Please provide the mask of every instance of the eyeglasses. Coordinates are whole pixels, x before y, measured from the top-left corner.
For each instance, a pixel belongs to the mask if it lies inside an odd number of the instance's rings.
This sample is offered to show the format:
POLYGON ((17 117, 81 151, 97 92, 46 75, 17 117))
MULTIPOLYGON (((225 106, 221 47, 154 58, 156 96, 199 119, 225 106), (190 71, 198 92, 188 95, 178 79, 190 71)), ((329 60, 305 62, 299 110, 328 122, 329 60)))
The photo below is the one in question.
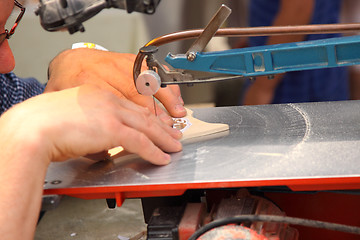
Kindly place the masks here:
POLYGON ((17 27, 25 12, 25 7, 24 7, 16 0, 14 0, 14 4, 21 9, 21 11, 14 24, 10 31, 9 32, 6 28, 5 32, 0 34, 0 45, 2 44, 5 39, 10 39, 10 37, 14 34, 15 30, 17 27))

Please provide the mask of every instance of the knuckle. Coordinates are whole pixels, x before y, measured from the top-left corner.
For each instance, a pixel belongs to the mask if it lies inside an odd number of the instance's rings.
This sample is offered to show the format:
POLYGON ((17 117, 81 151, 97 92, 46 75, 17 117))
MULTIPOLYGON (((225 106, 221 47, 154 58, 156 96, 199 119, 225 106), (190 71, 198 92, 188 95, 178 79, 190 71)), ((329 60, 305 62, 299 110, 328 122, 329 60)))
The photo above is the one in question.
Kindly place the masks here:
POLYGON ((151 118, 153 115, 149 108, 141 107, 143 113, 146 118, 151 118))
POLYGON ((76 75, 75 77, 80 84, 81 82, 81 84, 89 82, 88 79, 90 78, 90 74, 88 72, 80 70, 76 75))
POLYGON ((133 100, 139 97, 140 94, 137 91, 135 87, 131 84, 127 85, 129 86, 124 86, 123 85, 124 89, 123 91, 126 96, 129 100, 133 100))
POLYGON ((121 124, 120 124, 119 120, 111 115, 106 118, 107 124, 106 122, 107 128, 111 131, 113 131, 115 129, 119 129, 121 128, 121 124))
POLYGON ((144 125, 145 129, 151 130, 154 126, 154 122, 149 116, 149 114, 144 114, 143 116, 142 114, 143 127, 144 125))
POLYGON ((148 149, 149 145, 149 141, 150 142, 148 137, 145 134, 141 133, 140 133, 138 137, 138 141, 137 139, 138 143, 139 149, 143 149, 144 150, 148 149))
POLYGON ((141 113, 141 118, 143 122, 143 124, 146 128, 150 130, 155 126, 156 122, 154 116, 151 111, 147 108, 142 108, 141 113))

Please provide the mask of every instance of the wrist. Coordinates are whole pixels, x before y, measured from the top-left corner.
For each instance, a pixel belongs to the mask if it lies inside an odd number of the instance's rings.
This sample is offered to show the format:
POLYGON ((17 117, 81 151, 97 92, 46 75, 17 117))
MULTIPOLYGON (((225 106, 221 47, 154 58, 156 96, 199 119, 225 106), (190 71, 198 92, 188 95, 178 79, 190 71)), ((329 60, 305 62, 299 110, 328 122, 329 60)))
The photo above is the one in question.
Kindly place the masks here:
POLYGON ((40 122, 39 119, 32 119, 32 115, 20 104, 15 106, 3 114, 0 119, 0 133, 2 137, 0 140, 0 144, 2 148, 7 150, 9 157, 21 156, 23 160, 29 159, 33 160, 32 164, 46 167, 50 164, 50 159, 46 151, 48 143, 46 140, 45 125, 40 122))

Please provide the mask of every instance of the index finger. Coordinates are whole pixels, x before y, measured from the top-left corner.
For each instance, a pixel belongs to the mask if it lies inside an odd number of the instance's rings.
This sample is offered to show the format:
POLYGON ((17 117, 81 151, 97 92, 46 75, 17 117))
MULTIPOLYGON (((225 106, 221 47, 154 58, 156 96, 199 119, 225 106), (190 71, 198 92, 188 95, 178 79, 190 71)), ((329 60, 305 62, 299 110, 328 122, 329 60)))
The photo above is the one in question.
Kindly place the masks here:
POLYGON ((164 106, 171 116, 176 117, 183 117, 186 115, 186 111, 184 107, 184 102, 181 96, 181 94, 180 89, 178 85, 172 85, 164 88, 160 88, 156 94, 154 95, 164 106))

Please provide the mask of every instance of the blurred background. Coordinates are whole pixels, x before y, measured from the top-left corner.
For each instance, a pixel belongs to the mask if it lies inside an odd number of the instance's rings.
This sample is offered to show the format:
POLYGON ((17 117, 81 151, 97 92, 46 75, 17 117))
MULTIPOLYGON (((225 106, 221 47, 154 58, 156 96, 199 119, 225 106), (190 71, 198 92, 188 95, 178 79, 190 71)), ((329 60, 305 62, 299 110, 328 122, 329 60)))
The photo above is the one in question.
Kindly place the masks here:
MULTIPOLYGON (((39 25, 39 19, 34 13, 39 0, 20 0, 27 8, 25 15, 10 43, 15 55, 16 65, 14 72, 21 77, 34 77, 44 84, 47 80, 47 68, 50 61, 60 52, 71 47, 74 42, 89 42, 96 43, 112 51, 137 54, 139 48, 153 38, 166 34, 187 29, 204 28, 220 5, 226 3, 233 11, 226 25, 230 27, 248 27, 248 10, 249 0, 239 0, 235 1, 227 0, 220 1, 216 0, 162 0, 154 15, 144 15, 137 13, 126 14, 126 11, 115 9, 105 9, 96 16, 84 23, 85 32, 71 35, 67 32, 47 32, 39 25)), ((238 80, 218 83, 196 85, 192 87, 182 86, 182 93, 186 104, 205 104, 205 106, 217 106, 238 105, 242 90, 242 81, 238 80)), ((209 45, 207 51, 228 49, 235 45, 246 46, 246 39, 236 39, 214 38, 209 45)), ((185 53, 193 40, 188 40, 161 46, 157 55, 158 59, 162 60, 168 52, 177 53, 185 53)), ((360 1, 352 0, 343 0, 343 22, 350 22, 358 21, 357 11, 360 1)), ((18 13, 14 11, 13 16, 7 24, 11 27, 18 13)))

